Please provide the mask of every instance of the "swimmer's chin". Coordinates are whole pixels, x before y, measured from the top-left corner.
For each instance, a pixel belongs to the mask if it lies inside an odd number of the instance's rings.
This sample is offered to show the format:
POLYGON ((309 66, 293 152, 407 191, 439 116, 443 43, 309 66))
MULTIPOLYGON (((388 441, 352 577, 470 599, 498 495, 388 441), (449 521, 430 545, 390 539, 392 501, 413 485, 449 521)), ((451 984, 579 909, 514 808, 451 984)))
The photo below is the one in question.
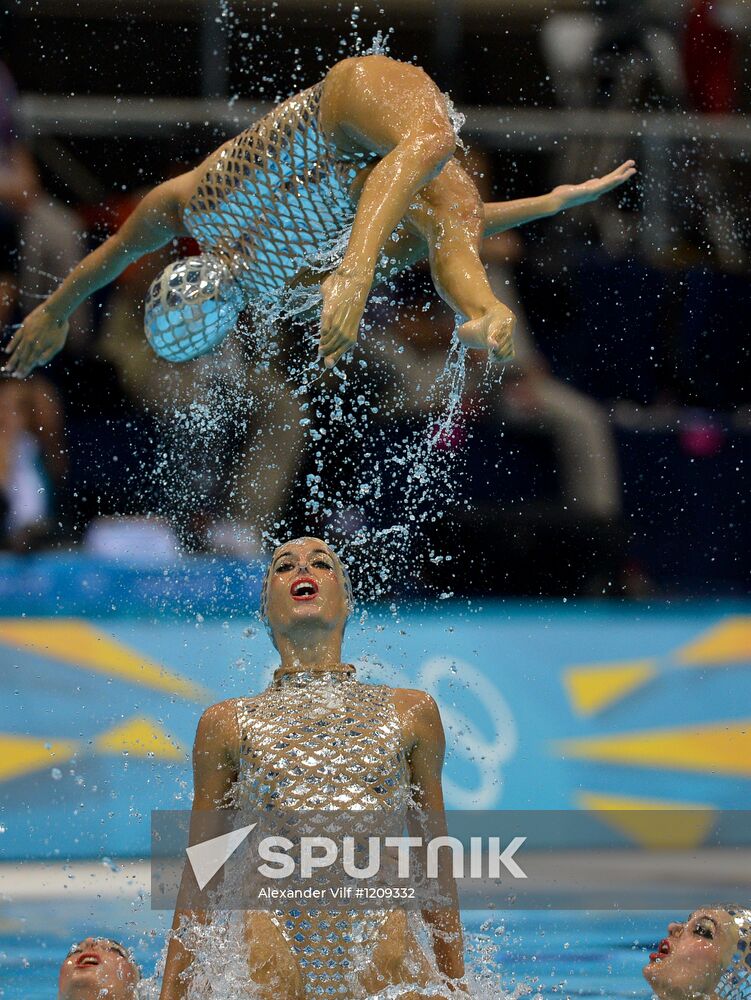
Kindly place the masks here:
POLYGON ((290 597, 287 607, 288 613, 296 619, 301 618, 318 617, 325 612, 325 604, 320 599, 319 595, 316 595, 312 598, 301 600, 290 597))
POLYGON ((658 983, 666 971, 665 966, 665 957, 654 960, 650 960, 642 969, 642 974, 645 980, 652 986, 658 983))
POLYGON ((304 602, 294 602, 291 611, 295 618, 317 618, 324 614, 325 609, 321 602, 316 599, 304 602))

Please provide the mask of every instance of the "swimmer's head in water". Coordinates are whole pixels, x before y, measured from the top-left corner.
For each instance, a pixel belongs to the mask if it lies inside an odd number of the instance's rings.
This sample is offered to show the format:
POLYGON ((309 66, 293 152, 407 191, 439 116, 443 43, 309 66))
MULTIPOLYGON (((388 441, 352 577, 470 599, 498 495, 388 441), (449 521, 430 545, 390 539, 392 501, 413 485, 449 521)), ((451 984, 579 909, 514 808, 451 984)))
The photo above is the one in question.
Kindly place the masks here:
POLYGON ((60 969, 58 983, 58 1000, 84 1000, 105 995, 113 1000, 135 1000, 137 984, 141 977, 139 968, 129 950, 115 940, 104 937, 88 937, 72 946, 60 969))
POLYGON ((725 1000, 749 1000, 751 996, 751 972, 746 963, 750 924, 747 911, 733 907, 712 906, 695 910, 684 923, 677 921, 669 924, 667 933, 642 971, 655 995, 664 1000, 687 1000, 691 998, 716 996, 725 1000))
POLYGON ((311 625, 315 623, 323 630, 333 630, 339 627, 343 630, 354 604, 351 582, 346 568, 335 552, 323 540, 311 537, 289 540, 275 550, 263 584, 260 609, 261 617, 275 642, 275 633, 284 633, 304 623, 311 625))
POLYGON ((146 337, 157 355, 169 361, 184 361, 193 359, 208 353, 220 344, 229 332, 235 328, 242 306, 242 294, 228 267, 220 258, 208 254, 182 259, 172 263, 152 282, 146 298, 144 321, 146 337))

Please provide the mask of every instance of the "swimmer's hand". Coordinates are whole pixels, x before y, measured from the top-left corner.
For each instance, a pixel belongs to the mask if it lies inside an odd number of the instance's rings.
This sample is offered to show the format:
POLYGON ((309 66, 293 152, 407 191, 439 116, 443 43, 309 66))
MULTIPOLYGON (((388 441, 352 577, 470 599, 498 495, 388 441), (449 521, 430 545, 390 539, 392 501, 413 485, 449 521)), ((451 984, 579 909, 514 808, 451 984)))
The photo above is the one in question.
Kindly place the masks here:
POLYGON ((68 321, 58 318, 46 303, 42 303, 28 315, 5 348, 5 353, 9 356, 2 368, 2 373, 20 379, 25 378, 34 368, 48 363, 64 346, 69 327, 68 321))
POLYGON ((560 202, 560 209, 563 210, 592 202, 628 181, 637 171, 634 160, 628 160, 604 177, 594 178, 580 184, 572 185, 561 185, 553 189, 552 196, 560 202))
POLYGON ((352 348, 357 340, 358 330, 373 279, 373 275, 364 275, 359 271, 341 266, 322 282, 321 289, 323 300, 321 315, 320 338, 318 356, 323 357, 326 368, 333 368, 344 354, 352 348))

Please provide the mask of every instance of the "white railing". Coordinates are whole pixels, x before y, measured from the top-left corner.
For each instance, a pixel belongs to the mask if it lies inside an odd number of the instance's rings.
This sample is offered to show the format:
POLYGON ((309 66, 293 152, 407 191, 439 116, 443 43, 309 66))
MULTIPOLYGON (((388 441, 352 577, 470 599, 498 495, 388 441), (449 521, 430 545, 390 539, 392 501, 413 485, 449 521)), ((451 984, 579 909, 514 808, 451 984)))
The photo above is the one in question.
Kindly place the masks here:
MULTIPOLYGON (((623 111, 520 109, 505 107, 471 107, 460 109, 467 119, 463 132, 480 136, 508 148, 558 148, 561 141, 568 139, 637 139, 641 141, 696 141, 716 143, 746 158, 751 142, 751 116, 696 115, 678 112, 627 112, 623 111)), ((230 131, 243 129, 269 109, 268 103, 260 102, 172 98, 112 97, 48 97, 27 94, 21 100, 22 116, 31 135, 87 136, 167 134, 174 130, 192 126, 212 126, 230 131)))
MULTIPOLYGON (((642 241, 653 251, 667 252, 673 241, 674 222, 669 205, 668 192, 675 187, 676 147, 691 148, 703 158, 705 173, 709 160, 748 160, 751 143, 751 115, 703 116, 679 112, 629 112, 625 111, 521 109, 502 107, 470 107, 460 109, 466 119, 462 134, 501 149, 577 154, 581 165, 576 170, 604 170, 629 157, 637 158, 644 184, 642 241)), ((58 174, 89 197, 101 196, 97 179, 64 148, 64 139, 73 137, 170 136, 195 127, 216 129, 216 144, 248 127, 271 107, 265 102, 127 97, 45 97, 26 94, 20 104, 28 135, 38 140, 38 152, 58 174)), ((724 198, 721 175, 712 182, 715 200, 724 198)), ((581 178, 561 175, 561 181, 581 178)))

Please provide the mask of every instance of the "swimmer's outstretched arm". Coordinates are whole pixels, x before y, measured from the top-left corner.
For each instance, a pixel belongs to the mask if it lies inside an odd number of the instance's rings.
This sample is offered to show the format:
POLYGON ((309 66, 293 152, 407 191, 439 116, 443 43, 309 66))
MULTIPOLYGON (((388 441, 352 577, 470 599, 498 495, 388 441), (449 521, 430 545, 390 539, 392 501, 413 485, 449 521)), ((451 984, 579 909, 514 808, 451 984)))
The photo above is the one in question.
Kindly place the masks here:
POLYGON ((628 160, 607 175, 578 184, 559 185, 550 192, 541 196, 502 202, 488 203, 484 204, 485 222, 483 236, 487 237, 536 220, 554 215, 562 211, 594 201, 606 193, 620 186, 636 173, 635 160, 628 160))
MULTIPOLYGON (((579 184, 561 185, 544 195, 515 200, 483 204, 484 220, 483 239, 510 229, 557 214, 568 209, 594 201, 623 184, 636 173, 635 161, 628 160, 608 174, 579 184)), ((376 285, 389 279, 407 268, 428 258, 429 254, 428 240, 424 234, 426 214, 435 215, 435 209, 427 203, 426 195, 420 194, 415 198, 415 208, 406 215, 405 220, 395 233, 395 239, 387 242, 376 278, 376 285)))
MULTIPOLYGON (((228 749, 229 741, 226 735, 234 720, 233 702, 223 702, 206 709, 198 724, 193 751, 194 794, 190 826, 190 845, 206 840, 225 831, 217 829, 213 834, 207 825, 215 811, 226 806, 233 782, 237 779, 237 766, 228 749), (199 829, 197 818, 198 813, 203 813, 202 821, 199 829)), ((170 939, 159 1000, 183 1000, 188 994, 189 983, 185 975, 193 960, 193 953, 173 934, 170 939)), ((173 933, 178 931, 183 917, 190 923, 208 923, 208 914, 204 911, 191 908, 186 900, 190 892, 196 890, 197 884, 193 873, 186 862, 181 881, 172 927, 173 933)))
POLYGON ((92 294, 118 277, 128 264, 163 246, 173 238, 186 234, 180 217, 186 191, 190 187, 191 174, 184 174, 160 185, 147 194, 117 232, 84 258, 49 297, 28 315, 5 349, 9 357, 1 371, 18 378, 24 378, 36 367, 49 361, 63 348, 68 330, 68 320, 73 311, 92 294))
MULTIPOLYGON (((445 737, 439 711, 434 698, 423 692, 413 711, 412 729, 416 737, 409 759, 412 790, 411 803, 407 823, 410 836, 421 837, 424 843, 434 838, 447 836, 447 830, 441 780, 441 775, 445 752, 445 737)), ((437 967, 452 991, 469 992, 463 980, 465 975, 463 938, 456 885, 452 875, 441 874, 441 890, 451 898, 450 905, 439 909, 427 908, 421 911, 430 932, 437 967)))

